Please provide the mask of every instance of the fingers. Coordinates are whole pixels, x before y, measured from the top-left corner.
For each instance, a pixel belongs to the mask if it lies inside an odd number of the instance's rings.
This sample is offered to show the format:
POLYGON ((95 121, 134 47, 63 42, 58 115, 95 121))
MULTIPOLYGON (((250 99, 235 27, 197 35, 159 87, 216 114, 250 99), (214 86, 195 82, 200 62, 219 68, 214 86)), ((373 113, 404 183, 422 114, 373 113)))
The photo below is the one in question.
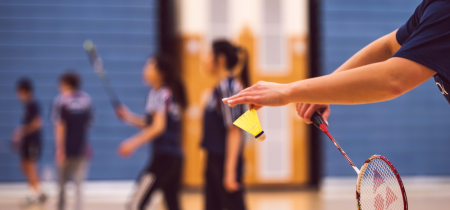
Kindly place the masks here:
POLYGON ((301 117, 301 111, 300 113, 301 108, 303 105, 303 103, 296 103, 296 111, 298 116, 301 117))
POLYGON ((249 104, 262 105, 258 102, 260 101, 260 97, 258 96, 240 96, 239 94, 231 98, 226 99, 227 102, 230 107, 234 107, 235 105, 244 104, 249 104))
POLYGON ((261 84, 261 82, 258 82, 258 83, 241 91, 237 94, 228 98, 226 98, 222 99, 222 101, 232 107, 233 107, 236 105, 246 103, 253 103, 249 100, 255 99, 256 96, 258 96, 258 91, 257 93, 258 88, 261 84), (245 98, 247 97, 254 97, 252 98, 245 98))
POLYGON ((258 110, 262 108, 263 106, 252 104, 248 104, 249 108, 249 110, 253 109, 258 110))
POLYGON ((311 105, 309 104, 302 104, 302 106, 300 108, 299 116, 304 119, 305 117, 305 113, 307 110, 311 105))
POLYGON ((311 124, 312 123, 311 118, 316 111, 317 110, 317 106, 316 105, 312 105, 305 111, 304 118, 303 117, 304 121, 308 124, 311 124))
POLYGON ((311 118, 316 111, 318 111, 322 116, 325 122, 328 124, 327 120, 330 114, 330 110, 329 105, 308 104, 303 103, 297 103, 296 106, 297 114, 303 119, 305 123, 310 124, 312 123, 311 118))
POLYGON ((127 151, 125 147, 122 146, 120 147, 118 152, 121 157, 125 157, 124 158, 129 156, 129 152, 127 151))
POLYGON ((331 111, 329 106, 325 106, 327 107, 323 110, 322 111, 322 117, 325 121, 327 124, 328 127, 328 121, 327 121, 331 111))
POLYGON ((227 191, 231 193, 231 192, 235 192, 235 191, 239 190, 240 187, 238 183, 234 181, 224 181, 224 187, 226 190, 227 191))

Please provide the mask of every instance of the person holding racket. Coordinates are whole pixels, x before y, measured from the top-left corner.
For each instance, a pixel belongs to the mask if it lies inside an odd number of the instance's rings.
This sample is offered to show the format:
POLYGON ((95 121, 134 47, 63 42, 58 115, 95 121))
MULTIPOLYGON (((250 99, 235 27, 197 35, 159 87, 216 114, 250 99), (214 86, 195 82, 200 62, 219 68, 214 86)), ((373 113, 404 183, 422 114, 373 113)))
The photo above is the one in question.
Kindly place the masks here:
POLYGON ((30 191, 23 204, 26 207, 36 204, 43 204, 46 200, 46 196, 42 191, 39 178, 37 166, 42 150, 41 134, 42 126, 42 121, 39 104, 34 98, 32 82, 27 78, 22 78, 17 83, 16 91, 18 99, 24 104, 25 111, 22 120, 22 124, 16 128, 13 134, 13 145, 20 155, 20 165, 24 174, 27 179, 30 191))
POLYGON ((143 171, 138 182, 136 190, 131 200, 127 205, 127 209, 145 209, 150 200, 151 195, 158 189, 162 190, 164 194, 166 205, 169 210, 176 210, 180 209, 179 198, 181 179, 183 156, 181 145, 181 123, 183 112, 187 106, 187 101, 184 86, 180 73, 176 70, 172 64, 173 61, 166 55, 158 54, 148 58, 143 70, 143 79, 151 88, 145 109, 146 115, 140 116, 132 112, 124 105, 120 105, 116 110, 117 116, 122 120, 138 128, 142 129, 140 132, 124 141, 119 147, 119 154, 123 157, 127 157, 133 154, 138 148, 148 144, 149 142, 153 142, 153 159, 143 171))
POLYGON ((359 104, 380 102, 393 99, 413 89, 433 77, 439 89, 449 103, 450 73, 450 1, 442 0, 423 0, 409 20, 398 29, 378 39, 359 51, 330 75, 299 81, 288 84, 281 84, 261 81, 231 97, 226 98, 222 101, 232 107, 237 105, 246 103, 252 108, 258 109, 264 106, 281 106, 291 103, 296 103, 297 114, 307 123, 313 123, 327 135, 353 168, 358 175, 356 195, 359 209, 365 210, 372 209, 384 209, 407 210, 408 204, 405 190, 400 177, 394 166, 384 156, 374 155, 367 160, 359 170, 330 134, 327 128, 327 119, 330 113, 329 104, 359 104))
POLYGON ((221 79, 212 91, 206 103, 203 118, 203 133, 202 146, 207 152, 205 178, 205 210, 218 210, 225 209, 242 210, 246 209, 244 196, 243 173, 243 155, 244 137, 242 132, 237 126, 233 125, 234 121, 245 112, 245 107, 241 105, 231 108, 220 102, 222 98, 232 96, 240 91, 249 84, 248 74, 247 55, 245 50, 232 44, 225 40, 218 40, 213 42, 212 47, 212 53, 206 61, 206 65, 209 74, 213 74, 218 75, 221 79))
POLYGON ((440 91, 450 103, 450 51, 450 1, 440 0, 424 0, 405 24, 398 29, 376 40, 358 52, 331 74, 315 78, 308 79, 287 84, 281 84, 261 81, 233 96, 222 100, 231 106, 247 103, 251 107, 258 109, 264 106, 281 106, 291 103, 296 103, 297 113, 306 123, 310 124, 312 115, 317 111, 321 112, 326 121, 330 113, 329 104, 359 104, 380 102, 393 99, 413 89, 433 77, 440 91))

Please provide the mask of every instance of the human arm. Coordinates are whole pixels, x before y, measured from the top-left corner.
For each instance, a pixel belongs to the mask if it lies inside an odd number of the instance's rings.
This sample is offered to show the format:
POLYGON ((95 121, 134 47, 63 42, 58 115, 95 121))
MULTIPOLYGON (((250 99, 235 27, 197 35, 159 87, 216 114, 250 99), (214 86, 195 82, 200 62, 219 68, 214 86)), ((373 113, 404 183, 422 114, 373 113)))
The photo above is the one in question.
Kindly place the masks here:
POLYGON ((116 116, 120 119, 124 121, 129 124, 138 128, 143 128, 146 126, 146 122, 144 117, 136 114, 130 111, 125 105, 120 105, 116 110, 116 116))
POLYGON ((66 157, 65 150, 65 137, 66 127, 65 123, 61 120, 57 120, 55 123, 55 136, 56 156, 56 163, 59 165, 63 165, 65 161, 66 157))
POLYGON ((26 109, 21 125, 16 128, 13 134, 13 140, 16 145, 20 144, 20 140, 26 136, 31 134, 35 132, 40 129, 41 129, 43 122, 42 124, 42 119, 40 115, 39 107, 37 103, 31 103, 26 106, 26 109))
POLYGON ((163 133, 166 127, 166 120, 165 113, 163 112, 156 112, 153 117, 153 122, 151 125, 144 128, 140 132, 126 140, 119 146, 119 154, 124 157, 129 156, 137 149, 144 144, 150 142, 163 133))
POLYGON ((236 179, 236 169, 238 160, 239 152, 242 140, 241 133, 238 127, 231 125, 228 131, 226 141, 226 150, 224 168, 224 178, 223 183, 225 188, 228 192, 232 192, 238 190, 239 186, 236 179))
POLYGON ((23 137, 32 133, 38 130, 42 127, 42 120, 40 117, 36 117, 28 124, 21 125, 16 128, 13 133, 13 140, 15 144, 18 144, 23 137))
MULTIPOLYGON (((366 65, 375 63, 385 61, 392 57, 401 47, 397 40, 396 35, 398 30, 396 30, 376 40, 365 47, 359 51, 350 58, 343 64, 333 72, 333 74, 343 72, 348 70, 366 65)), ((319 111, 326 122, 330 112, 330 108, 328 104, 318 104, 300 103, 296 103, 296 107, 297 113, 306 123, 310 124, 311 120, 310 119, 314 112, 319 111)))
POLYGON ((420 64, 410 60, 402 58, 394 57, 385 61, 363 66, 339 73, 299 81, 288 84, 281 84, 265 82, 260 82, 242 91, 238 94, 223 101, 231 106, 247 103, 252 107, 259 108, 263 106, 281 106, 293 102, 300 103, 323 104, 357 104, 372 103, 389 100, 399 96, 409 91, 432 77, 436 72, 420 64))
POLYGON ((40 129, 41 129, 43 123, 41 117, 38 116, 34 118, 30 123, 23 126, 21 127, 23 128, 22 132, 24 136, 32 133, 40 129))
POLYGON ((376 63, 388 60, 390 58, 399 50, 401 46, 397 41, 396 36, 398 29, 376 40, 365 47, 359 51, 350 58, 332 73, 337 73, 352 69, 370 64, 376 63))

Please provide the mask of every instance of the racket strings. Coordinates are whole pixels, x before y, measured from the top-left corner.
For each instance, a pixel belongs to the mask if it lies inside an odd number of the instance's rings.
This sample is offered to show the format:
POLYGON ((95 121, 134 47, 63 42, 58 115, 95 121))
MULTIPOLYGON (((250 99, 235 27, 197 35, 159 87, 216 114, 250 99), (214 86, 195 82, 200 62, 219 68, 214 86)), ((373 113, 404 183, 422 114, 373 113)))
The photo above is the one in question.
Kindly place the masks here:
POLYGON ((381 159, 377 158, 369 162, 364 172, 360 185, 360 202, 362 210, 403 210, 404 206, 401 187, 397 178, 395 174, 389 165, 381 159))

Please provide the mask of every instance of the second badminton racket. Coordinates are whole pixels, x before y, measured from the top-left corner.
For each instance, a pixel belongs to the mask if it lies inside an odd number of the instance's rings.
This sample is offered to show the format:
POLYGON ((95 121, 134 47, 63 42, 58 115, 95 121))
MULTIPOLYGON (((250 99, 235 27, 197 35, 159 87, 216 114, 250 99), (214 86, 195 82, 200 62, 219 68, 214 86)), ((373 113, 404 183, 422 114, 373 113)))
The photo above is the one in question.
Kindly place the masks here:
POLYGON ((121 104, 118 97, 116 93, 112 87, 110 80, 103 66, 103 62, 99 54, 98 54, 95 46, 91 40, 86 40, 83 45, 85 50, 87 51, 89 58, 90 61, 93 66, 94 71, 98 76, 99 77, 106 92, 112 105, 115 109, 119 107, 121 104))

